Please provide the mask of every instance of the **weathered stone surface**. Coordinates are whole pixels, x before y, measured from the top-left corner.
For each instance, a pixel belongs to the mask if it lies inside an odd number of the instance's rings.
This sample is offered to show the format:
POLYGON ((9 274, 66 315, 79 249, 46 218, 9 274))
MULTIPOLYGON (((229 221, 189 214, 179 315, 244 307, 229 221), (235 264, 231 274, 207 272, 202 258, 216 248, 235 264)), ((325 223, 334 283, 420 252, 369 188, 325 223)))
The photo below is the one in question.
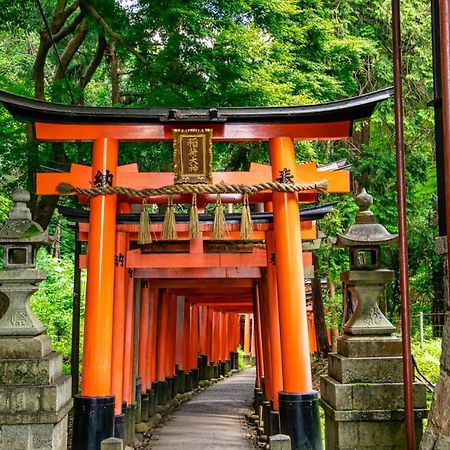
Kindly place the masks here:
POLYGON ((33 431, 33 450, 67 450, 67 423, 68 419, 67 415, 55 425, 51 424, 46 424, 32 425, 33 431))
POLYGON ((53 352, 43 358, 27 359, 0 359, 0 385, 12 385, 51 384, 62 375, 62 357, 59 353, 53 352))
POLYGON ((0 386, 0 423, 6 424, 21 423, 38 423, 59 422, 64 414, 67 414, 72 405, 71 392, 71 378, 68 376, 61 376, 53 385, 29 386, 0 386))
POLYGON ((289 436, 281 434, 276 434, 278 435, 269 436, 270 449, 273 450, 291 450, 291 440, 289 436))
MULTIPOLYGON (((387 422, 356 421, 340 422, 332 421, 326 414, 325 419, 325 434, 326 450, 404 450, 405 446, 404 438, 405 434, 403 418, 397 421, 387 422)), ((421 421, 416 421, 416 437, 420 439, 422 427, 421 421)))
MULTIPOLYGON (((390 410, 403 409, 404 405, 404 400, 403 383, 363 384, 343 384, 338 382, 329 376, 321 377, 321 387, 320 391, 322 400, 337 410, 390 410)), ((426 386, 420 383, 414 383, 414 408, 426 408, 426 386)))
MULTIPOLYGON (((382 422, 387 421, 400 421, 404 420, 404 409, 390 410, 336 410, 324 401, 322 399, 321 405, 325 413, 331 419, 338 422, 367 421, 378 421, 382 422)), ((427 418, 428 409, 415 409, 414 412, 416 420, 427 418)))
POLYGON ((442 371, 434 391, 433 401, 429 415, 429 418, 425 434, 420 447, 421 450, 433 450, 437 448, 437 443, 443 440, 444 443, 450 434, 450 411, 449 407, 450 389, 450 377, 446 372, 442 371))
POLYGON ((38 289, 37 284, 46 278, 46 273, 38 269, 26 268, 22 268, 11 270, 4 270, 0 271, 0 292, 8 298, 9 302, 7 309, 0 319, 0 335, 5 336, 37 336, 41 334, 45 331, 45 327, 32 310, 29 304, 29 300, 33 293, 38 289))
POLYGON ((47 424, 0 425, 0 448, 7 450, 67 450, 67 415, 55 425, 51 423, 47 424))
POLYGON ((113 437, 109 437, 111 438, 106 439, 101 442, 101 449, 99 450, 123 450, 123 441, 124 440, 113 437))
POLYGON ((335 353, 331 353, 328 358, 328 372, 329 376, 342 383, 399 383, 403 381, 402 368, 402 357, 391 357, 387 358, 381 357, 359 358, 349 358, 335 353))
POLYGON ((0 359, 12 359, 41 358, 51 354, 51 340, 49 336, 43 335, 32 337, 0 337, 0 359))
POLYGON ((386 284, 393 278, 393 271, 378 269, 380 270, 352 270, 341 273, 341 279, 345 284, 353 299, 357 299, 357 306, 351 317, 344 326, 344 333, 352 335, 391 335, 395 328, 384 315, 381 311, 378 304, 378 299, 383 293, 386 284))
POLYGON ((391 336, 379 336, 375 337, 367 336, 358 336, 342 335, 337 338, 337 353, 344 356, 351 357, 374 357, 378 356, 382 357, 395 356, 402 356, 402 342, 400 338, 391 336))

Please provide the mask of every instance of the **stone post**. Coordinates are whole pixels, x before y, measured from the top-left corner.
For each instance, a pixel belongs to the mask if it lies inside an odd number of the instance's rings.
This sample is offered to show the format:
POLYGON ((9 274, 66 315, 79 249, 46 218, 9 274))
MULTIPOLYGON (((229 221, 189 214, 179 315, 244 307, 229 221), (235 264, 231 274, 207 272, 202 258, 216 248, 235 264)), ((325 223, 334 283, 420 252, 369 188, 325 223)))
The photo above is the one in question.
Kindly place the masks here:
POLYGON ((26 205, 30 198, 29 192, 17 188, 12 197, 15 203, 8 220, 0 230, 0 243, 4 248, 4 269, 0 271, 0 310, 4 312, 0 320, 0 448, 11 450, 67 450, 67 416, 72 406, 71 391, 71 377, 62 375, 62 355, 51 351, 51 339, 43 334, 45 328, 32 311, 29 305, 29 299, 36 290, 38 283, 45 279, 45 273, 35 268, 35 255, 37 247, 50 241, 47 232, 31 220, 31 214, 26 205))

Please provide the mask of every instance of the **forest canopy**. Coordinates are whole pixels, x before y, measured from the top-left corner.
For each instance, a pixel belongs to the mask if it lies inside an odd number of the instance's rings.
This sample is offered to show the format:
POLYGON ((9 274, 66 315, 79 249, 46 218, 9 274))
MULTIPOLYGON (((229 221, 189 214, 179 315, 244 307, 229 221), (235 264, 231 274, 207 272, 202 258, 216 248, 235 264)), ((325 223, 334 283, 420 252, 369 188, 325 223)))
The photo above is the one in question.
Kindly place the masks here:
MULTIPOLYGON (((392 50, 390 26, 390 0, 171 0, 47 0, 0 1, 0 89, 48 101, 70 104, 127 107, 139 106, 188 107, 294 105, 317 103, 359 95, 392 85, 392 50)), ((411 0, 402 4, 402 37, 405 107, 405 131, 407 167, 411 287, 413 302, 421 309, 442 310, 441 263, 433 248, 436 231, 436 189, 433 111, 427 104, 433 99, 430 17, 429 1, 411 0)), ((331 143, 301 142, 296 144, 297 160, 324 163, 344 158, 352 165, 356 190, 364 186, 375 198, 374 212, 391 233, 397 230, 393 103, 387 102, 380 106, 371 120, 358 123, 352 140, 331 143)), ((38 144, 32 140, 30 130, 0 109, 0 221, 8 208, 7 196, 14 186, 24 185, 33 192, 33 176, 42 166, 90 162, 90 147, 86 144, 38 144)), ((246 169, 251 161, 268 162, 265 144, 218 144, 215 149, 215 168, 225 170, 246 169)), ((168 145, 121 144, 120 163, 138 162, 141 170, 166 170, 171 168, 171 151, 168 145)), ((328 278, 331 291, 338 285, 338 275, 347 265, 346 252, 333 250, 325 240, 320 251, 321 275, 328 278)), ((320 224, 329 237, 343 231, 353 221, 355 208, 351 196, 340 196, 334 214, 320 224)), ((33 202, 34 216, 45 227, 52 219, 57 198, 39 198, 33 202)), ((388 308, 392 316, 398 314, 398 282, 392 286, 388 308)), ((385 252, 384 265, 397 271, 397 252, 393 249, 385 252)), ((62 253, 71 259, 70 238, 66 242, 62 253)))

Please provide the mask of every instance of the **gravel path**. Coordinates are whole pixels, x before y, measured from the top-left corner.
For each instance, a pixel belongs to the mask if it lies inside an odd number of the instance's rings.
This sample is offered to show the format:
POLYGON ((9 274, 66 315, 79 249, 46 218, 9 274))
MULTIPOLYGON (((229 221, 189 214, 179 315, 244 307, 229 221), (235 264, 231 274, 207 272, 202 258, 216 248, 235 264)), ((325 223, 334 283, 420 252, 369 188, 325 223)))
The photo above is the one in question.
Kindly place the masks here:
POLYGON ((155 431, 150 441, 148 448, 153 450, 174 450, 181 449, 185 450, 244 449, 254 448, 247 436, 244 415, 249 409, 252 401, 255 378, 255 369, 252 368, 219 382, 196 396, 190 401, 178 409, 171 418, 167 420, 161 428, 155 431))

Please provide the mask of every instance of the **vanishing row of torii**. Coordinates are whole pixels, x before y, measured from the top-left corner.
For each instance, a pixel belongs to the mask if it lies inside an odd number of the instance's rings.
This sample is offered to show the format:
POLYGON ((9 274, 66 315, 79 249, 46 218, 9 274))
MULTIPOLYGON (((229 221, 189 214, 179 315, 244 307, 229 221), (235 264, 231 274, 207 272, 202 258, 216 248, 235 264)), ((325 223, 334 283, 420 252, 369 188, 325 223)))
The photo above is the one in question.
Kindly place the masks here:
MULTIPOLYGON (((131 212, 132 203, 141 203, 142 199, 119 193, 78 196, 79 201, 90 205, 89 222, 79 224, 79 239, 88 243, 86 255, 81 257, 80 266, 87 268, 87 284, 81 395, 74 416, 83 415, 83 401, 91 398, 115 396, 115 416, 122 413, 122 401, 133 404, 134 376, 140 376, 142 393, 175 375, 176 368, 187 373, 198 370, 198 355, 206 355, 208 364, 216 365, 230 360, 240 341, 239 316, 253 313, 258 387, 264 382, 264 396, 278 412, 279 399, 285 394, 314 395, 310 367, 310 354, 303 269, 311 265, 311 254, 302 250, 302 241, 316 239, 317 232, 314 220, 300 220, 299 204, 316 202, 319 190, 312 188, 298 192, 264 190, 249 196, 249 201, 260 211, 271 213, 272 220, 254 223, 250 245, 240 245, 239 223, 230 223, 221 244, 211 246, 213 223, 200 221, 199 237, 190 240, 188 223, 176 224, 177 238, 168 249, 161 238, 162 223, 150 223, 153 244, 138 245, 139 224, 117 221, 118 214, 124 217, 131 212), (139 328, 137 346, 134 351, 134 326, 139 328)), ((269 141, 270 165, 252 164, 249 172, 217 172, 212 174, 212 184, 249 185, 279 180, 287 172, 295 184, 315 183, 327 179, 329 192, 340 193, 350 192, 350 173, 345 170, 318 170, 315 164, 296 164, 294 140, 335 140, 348 138, 352 132, 353 121, 370 116, 378 102, 391 96, 391 89, 353 99, 313 107, 169 111, 165 110, 121 110, 50 105, 1 93, 0 100, 15 116, 33 121, 36 140, 51 142, 93 141, 92 166, 72 165, 70 173, 42 173, 37 175, 36 193, 40 195, 59 195, 62 183, 81 190, 108 184, 138 190, 174 185, 174 173, 140 173, 136 164, 118 166, 119 141, 171 141, 175 130, 210 129, 213 141, 269 141)), ((280 415, 281 431, 291 435, 298 432, 298 424, 280 415)), ((197 202, 200 215, 206 204, 216 202, 217 194, 199 194, 197 202)), ((226 193, 221 195, 222 203, 243 203, 243 194, 226 193)), ((171 195, 172 203, 192 203, 192 193, 171 195)), ((168 195, 154 195, 145 199, 150 204, 166 204, 168 195)))

